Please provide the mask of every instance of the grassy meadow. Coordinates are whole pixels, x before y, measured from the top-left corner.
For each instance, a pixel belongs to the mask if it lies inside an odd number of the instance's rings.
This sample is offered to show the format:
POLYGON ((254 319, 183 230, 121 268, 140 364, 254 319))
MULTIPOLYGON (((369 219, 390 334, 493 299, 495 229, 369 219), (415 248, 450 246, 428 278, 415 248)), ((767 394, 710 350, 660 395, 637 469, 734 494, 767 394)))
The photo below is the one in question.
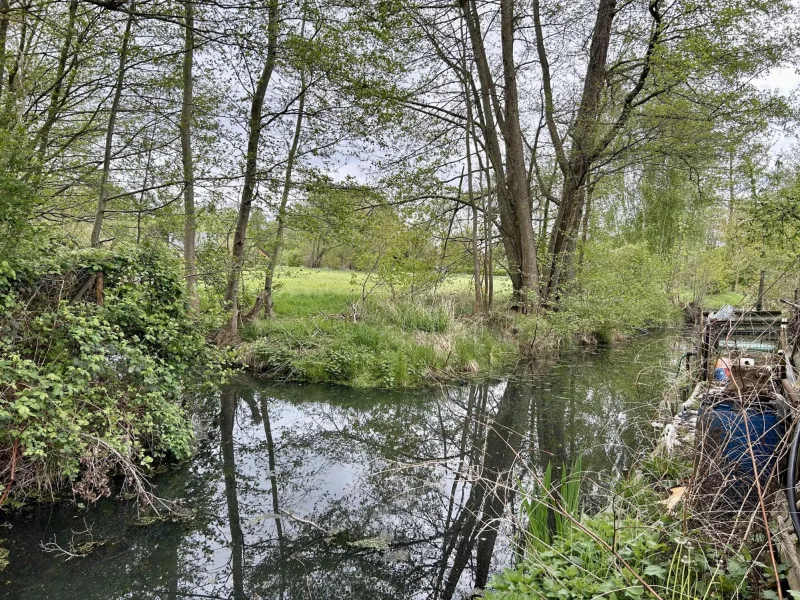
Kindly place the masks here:
MULTIPOLYGON (((274 309, 277 317, 290 318, 327 315, 351 311, 352 304, 359 301, 365 281, 368 289, 373 284, 366 273, 346 270, 324 269, 313 269, 302 267, 277 267, 274 282, 274 309)), ((436 289, 437 296, 463 296, 462 300, 468 302, 470 313, 472 309, 470 296, 473 292, 472 276, 465 274, 455 274, 447 277, 436 289)), ((507 276, 495 276, 494 283, 495 295, 498 301, 505 302, 511 294, 511 282, 507 276)), ((247 294, 253 298, 263 284, 263 277, 251 275, 246 280, 247 294)), ((374 301, 385 300, 391 296, 390 289, 380 288, 369 294, 374 301)))
MULTIPOLYGON (((468 275, 452 275, 433 290, 412 299, 406 296, 392 298, 391 290, 384 288, 374 290, 363 304, 360 299, 367 274, 349 271, 282 267, 276 273, 274 299, 275 319, 256 319, 242 329, 243 344, 238 350, 239 359, 250 367, 280 379, 332 382, 359 387, 411 387, 445 381, 502 375, 519 359, 519 329, 513 316, 473 315, 472 282, 468 275)), ((504 306, 510 295, 511 288, 509 278, 497 276, 495 280, 496 306, 504 306)), ((247 293, 254 296, 261 284, 261 277, 251 277, 246 281, 247 293)))
MULTIPOLYGON (((336 383, 356 387, 400 388, 507 375, 519 360, 540 359, 557 349, 578 342, 607 342, 641 326, 662 326, 674 321, 677 313, 663 302, 636 304, 645 294, 634 291, 604 304, 589 299, 579 300, 558 312, 545 315, 520 315, 507 309, 511 295, 510 278, 496 275, 494 310, 475 315, 471 276, 463 273, 449 276, 434 288, 417 293, 393 293, 389 286, 376 287, 362 303, 362 290, 370 290, 375 282, 362 272, 284 267, 277 270, 274 286, 274 319, 258 318, 241 328, 242 343, 235 350, 238 362, 278 379, 336 383)), ((252 303, 263 282, 259 274, 250 274, 245 281, 245 305, 252 303)))

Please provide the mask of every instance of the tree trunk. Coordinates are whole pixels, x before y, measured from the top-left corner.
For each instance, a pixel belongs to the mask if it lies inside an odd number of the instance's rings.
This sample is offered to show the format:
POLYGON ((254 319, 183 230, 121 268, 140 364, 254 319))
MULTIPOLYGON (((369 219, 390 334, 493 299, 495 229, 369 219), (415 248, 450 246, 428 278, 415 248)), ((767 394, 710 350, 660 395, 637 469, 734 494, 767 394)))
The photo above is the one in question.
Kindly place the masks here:
POLYGON ((193 114, 193 78, 194 38, 194 19, 193 0, 186 0, 184 4, 185 16, 185 33, 182 71, 183 85, 183 95, 180 119, 180 132, 184 187, 183 193, 184 203, 184 233, 183 248, 187 296, 190 308, 196 314, 199 310, 199 300, 197 286, 196 249, 196 225, 194 183, 194 172, 191 142, 191 130, 193 114))
POLYGON ((765 270, 762 269, 760 272, 759 284, 758 295, 756 303, 756 310, 759 311, 763 310, 763 302, 765 291, 765 270))
MULTIPOLYGON (((483 311, 482 285, 478 239, 478 210, 474 194, 473 183, 472 154, 472 145, 470 137, 474 125, 473 121, 472 104, 467 77, 468 70, 465 40, 462 58, 462 79, 466 108, 465 139, 466 164, 468 173, 467 178, 468 197, 472 212, 472 240, 473 272, 475 299, 473 313, 478 314, 483 311)), ((462 25, 462 38, 464 37, 462 25)))
POLYGON ((139 245, 141 241, 142 223, 142 214, 146 210, 144 202, 145 196, 145 190, 147 189, 152 163, 152 155, 157 123, 154 120, 153 125, 147 146, 147 156, 145 164, 145 170, 142 185, 142 190, 139 196, 137 210, 136 239, 136 244, 139 245))
POLYGON ((557 148, 557 154, 564 178, 561 197, 551 234, 549 248, 549 266, 546 280, 542 285, 541 299, 543 304, 557 303, 557 296, 563 273, 570 269, 571 251, 575 246, 582 215, 585 196, 584 187, 595 153, 600 101, 606 74, 606 64, 615 10, 615 0, 600 0, 590 47, 590 54, 579 107, 572 129, 572 142, 568 159, 564 153, 554 122, 548 67, 542 37, 538 0, 534 0, 534 17, 537 39, 537 45, 543 72, 543 83, 545 87, 545 113, 552 141, 557 148))
POLYGON ((7 35, 9 22, 10 0, 0 0, 0 97, 2 97, 2 92, 5 76, 6 49, 7 41, 7 35))
POLYGON ((60 52, 56 75, 46 119, 39 133, 39 159, 38 170, 42 169, 45 161, 50 132, 57 118, 62 102, 61 96, 72 39, 74 35, 76 16, 78 4, 77 0, 70 0, 68 12, 68 20, 65 37, 60 52))
POLYGON ((474 194, 473 185, 472 156, 472 149, 470 139, 470 132, 472 125, 472 119, 471 100, 467 94, 467 122, 465 130, 466 160, 468 173, 467 178, 468 197, 471 206, 472 216, 472 237, 473 273, 475 295, 474 310, 474 314, 480 314, 483 310, 483 305, 481 281, 480 256, 478 242, 478 210, 474 194))
POLYGON ((107 128, 98 202, 91 238, 91 247, 99 248, 101 241, 101 232, 108 194, 108 181, 110 170, 111 158, 116 119, 118 113, 122 90, 133 21, 134 4, 132 0, 120 51, 119 65, 112 104, 110 111, 107 128))
POLYGON ((515 294, 515 300, 524 311, 528 303, 530 293, 535 291, 538 278, 535 238, 533 234, 530 197, 524 165, 523 145, 517 101, 516 70, 513 54, 513 0, 502 0, 501 5, 501 36, 503 55, 505 98, 505 110, 501 108, 485 51, 479 16, 474 0, 459 0, 459 4, 467 26, 481 90, 473 89, 488 157, 495 175, 501 238, 504 245, 509 267, 509 274, 515 294), (504 160, 494 122, 499 125, 505 144, 506 155, 504 160))
POLYGON ((8 111, 13 104, 13 97, 10 92, 19 87, 17 75, 21 72, 25 51, 25 41, 27 36, 28 22, 27 18, 30 8, 30 3, 20 6, 22 16, 21 20, 19 38, 17 51, 17 55, 14 61, 8 77, 8 87, 9 95, 6 100, 6 108, 8 111))
POLYGON ((229 270, 225 299, 225 307, 229 315, 229 323, 218 333, 217 340, 220 344, 238 338, 239 314, 239 282, 244 264, 246 235, 256 184, 258 149, 261 131, 261 120, 264 100, 276 60, 278 24, 278 0, 271 0, 269 4, 268 27, 268 42, 267 55, 251 102, 246 160, 243 187, 234 236, 231 266, 229 270))
POLYGON ((591 205, 593 193, 593 186, 590 186, 587 192, 586 206, 584 211, 582 224, 581 227, 582 235, 580 250, 578 260, 578 267, 582 266, 588 235, 588 230, 590 217, 591 205))
POLYGON ((262 307, 268 318, 274 317, 272 292, 274 273, 277 266, 282 244, 286 218, 286 209, 292 182, 292 175, 301 136, 304 113, 306 89, 305 77, 301 72, 301 83, 302 89, 299 97, 298 110, 293 138, 288 155, 282 194, 276 220, 277 224, 274 243, 270 254, 263 292, 248 316, 250 319, 259 313, 262 307))
POLYGON ((504 136, 505 140, 509 196, 512 203, 518 225, 517 237, 520 254, 520 266, 521 289, 516 292, 524 310, 529 306, 531 294, 536 294, 538 290, 538 270, 535 233, 533 227, 530 189, 528 184, 518 104, 517 71, 514 59, 514 0, 501 0, 501 38, 505 95, 504 136))
POLYGON ((475 144, 475 155, 479 162, 480 183, 483 199, 484 225, 484 258, 483 262, 484 280, 483 294, 486 310, 491 310, 493 302, 493 225, 493 211, 491 177, 488 165, 484 163, 477 143, 475 131, 473 126, 473 140, 475 144), (482 180, 485 175, 486 181, 485 187, 482 180))

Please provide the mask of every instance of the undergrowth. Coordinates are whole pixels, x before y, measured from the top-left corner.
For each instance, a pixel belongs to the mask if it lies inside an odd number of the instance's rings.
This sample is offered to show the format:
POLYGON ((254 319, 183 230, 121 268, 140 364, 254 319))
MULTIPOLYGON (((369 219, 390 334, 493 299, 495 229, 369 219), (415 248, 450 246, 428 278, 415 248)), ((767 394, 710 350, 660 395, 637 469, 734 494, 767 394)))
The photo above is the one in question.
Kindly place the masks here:
MULTIPOLYGON (((616 485, 607 508, 593 515, 584 514, 580 509, 581 467, 579 462, 558 482, 549 464, 544 474, 531 489, 522 490, 521 517, 524 523, 518 546, 517 565, 492 577, 485 597, 489 600, 588 600, 598 598, 613 600, 636 600, 647 597, 668 600, 722 600, 776 597, 773 571, 749 553, 747 548, 721 548, 717 542, 693 536, 678 513, 666 510, 648 477, 641 474, 630 476, 616 485)), ((786 565, 778 565, 781 578, 787 569, 786 565)))
POLYGON ((122 251, 57 251, 50 256, 16 264, 0 263, 0 366, 0 504, 56 494, 66 489, 91 501, 110 492, 109 474, 122 473, 134 493, 147 495, 143 476, 154 461, 167 458, 186 459, 191 454, 194 436, 185 405, 193 393, 203 393, 222 378, 220 363, 189 315, 180 271, 167 256, 146 248, 129 248, 122 251))

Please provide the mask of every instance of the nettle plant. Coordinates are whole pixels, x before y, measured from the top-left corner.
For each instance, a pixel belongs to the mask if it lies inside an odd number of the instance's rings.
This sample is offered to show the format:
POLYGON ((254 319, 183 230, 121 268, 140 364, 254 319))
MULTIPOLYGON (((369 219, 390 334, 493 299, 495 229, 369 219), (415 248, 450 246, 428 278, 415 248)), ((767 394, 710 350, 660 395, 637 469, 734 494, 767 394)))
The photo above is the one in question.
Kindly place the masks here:
POLYGON ((186 409, 188 399, 204 392, 224 376, 219 361, 189 316, 182 279, 168 257, 152 249, 135 248, 117 252, 93 250, 60 253, 48 260, 26 265, 0 264, 0 301, 6 309, 0 317, 0 473, 4 473, 0 499, 20 502, 30 496, 50 495, 66 488, 90 501, 111 493, 109 474, 126 474, 126 484, 143 497, 146 489, 142 475, 147 473, 154 459, 185 459, 191 455, 194 434, 186 409))

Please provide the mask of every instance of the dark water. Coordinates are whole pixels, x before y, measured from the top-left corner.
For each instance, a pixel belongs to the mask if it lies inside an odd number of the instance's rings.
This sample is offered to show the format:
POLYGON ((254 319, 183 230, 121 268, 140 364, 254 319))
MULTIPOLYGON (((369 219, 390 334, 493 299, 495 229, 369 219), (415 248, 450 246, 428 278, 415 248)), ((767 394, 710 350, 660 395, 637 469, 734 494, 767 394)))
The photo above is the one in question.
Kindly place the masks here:
POLYGON ((360 599, 463 598, 513 559, 514 518, 519 506, 518 485, 528 485, 531 472, 541 473, 548 462, 570 465, 578 456, 592 475, 586 486, 585 501, 592 502, 602 493, 602 485, 629 468, 647 429, 647 421, 675 354, 669 339, 641 338, 621 348, 574 355, 510 381, 408 393, 354 390, 322 385, 281 385, 242 379, 217 397, 201 425, 200 451, 192 463, 157 480, 159 496, 181 499, 190 520, 154 522, 140 519, 131 503, 109 500, 84 509, 72 502, 32 509, 0 526, 0 545, 10 550, 10 565, 0 575, 0 596, 15 599, 232 598, 236 599, 351 598, 360 599), (86 557, 70 559, 44 550, 52 541, 67 550, 88 541, 103 543, 86 557))

